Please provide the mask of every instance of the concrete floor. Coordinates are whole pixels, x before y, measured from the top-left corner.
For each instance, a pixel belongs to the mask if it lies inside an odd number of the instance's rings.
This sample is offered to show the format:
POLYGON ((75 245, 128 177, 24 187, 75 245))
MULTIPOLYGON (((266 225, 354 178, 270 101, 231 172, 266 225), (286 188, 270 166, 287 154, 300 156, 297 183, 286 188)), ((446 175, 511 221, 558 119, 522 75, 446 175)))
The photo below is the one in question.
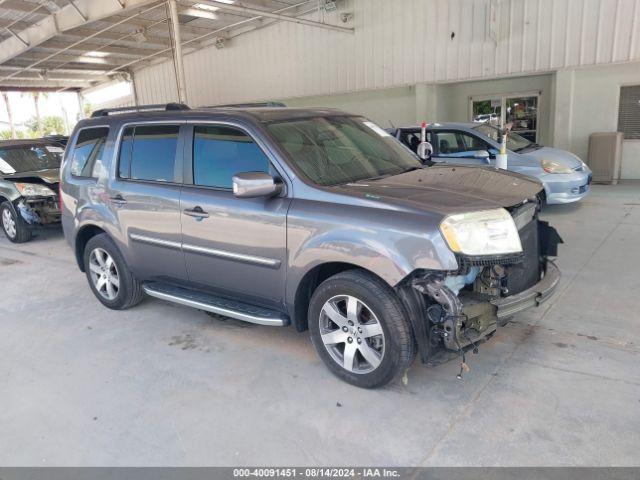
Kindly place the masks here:
POLYGON ((19 247, 0 239, 0 465, 130 466, 135 465, 467 465, 533 466, 538 465, 640 465, 640 346, 638 342, 640 331, 640 183, 624 183, 615 187, 595 186, 591 195, 579 205, 548 207, 544 215, 558 228, 566 243, 561 247, 559 263, 564 273, 559 294, 545 307, 522 314, 469 359, 471 370, 462 381, 456 379, 457 360, 431 369, 415 362, 406 385, 398 383, 377 391, 359 390, 335 379, 317 358, 307 336, 288 329, 252 326, 214 319, 203 313, 150 299, 132 310, 117 313, 102 307, 92 295, 60 233, 51 232, 19 247))

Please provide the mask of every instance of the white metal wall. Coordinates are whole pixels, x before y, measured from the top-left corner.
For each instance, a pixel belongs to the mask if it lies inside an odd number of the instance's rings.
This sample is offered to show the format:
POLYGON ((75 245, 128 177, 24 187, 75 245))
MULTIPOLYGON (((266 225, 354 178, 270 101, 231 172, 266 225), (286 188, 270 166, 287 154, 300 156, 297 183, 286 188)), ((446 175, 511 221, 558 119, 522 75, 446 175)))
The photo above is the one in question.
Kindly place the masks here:
MULTIPOLYGON (((458 81, 555 70, 568 67, 640 60, 640 0, 348 0, 340 11, 354 12, 355 34, 351 35, 284 22, 235 38, 224 48, 219 50, 212 46, 187 55, 185 61, 188 100, 191 106, 254 100, 331 94, 422 83, 458 81), (497 42, 490 38, 489 15, 491 2, 497 6, 499 28, 497 42)), ((175 101, 177 97, 172 62, 166 62, 136 71, 135 77, 141 104, 175 101)), ((327 21, 339 24, 339 12, 327 14, 327 21)))

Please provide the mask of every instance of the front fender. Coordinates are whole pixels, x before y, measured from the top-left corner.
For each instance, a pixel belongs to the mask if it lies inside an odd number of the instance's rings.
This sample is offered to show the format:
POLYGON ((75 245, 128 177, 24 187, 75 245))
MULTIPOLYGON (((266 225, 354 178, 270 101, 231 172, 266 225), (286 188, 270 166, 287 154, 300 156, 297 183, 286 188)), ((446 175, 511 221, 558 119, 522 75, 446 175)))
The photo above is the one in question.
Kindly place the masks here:
POLYGON ((308 272, 322 264, 337 263, 347 263, 372 272, 393 287, 412 272, 418 269, 433 270, 456 270, 458 266, 454 255, 445 244, 438 227, 439 219, 402 212, 344 206, 332 212, 317 212, 317 205, 303 205, 299 203, 291 207, 288 218, 288 248, 287 303, 293 304, 297 287, 308 272))

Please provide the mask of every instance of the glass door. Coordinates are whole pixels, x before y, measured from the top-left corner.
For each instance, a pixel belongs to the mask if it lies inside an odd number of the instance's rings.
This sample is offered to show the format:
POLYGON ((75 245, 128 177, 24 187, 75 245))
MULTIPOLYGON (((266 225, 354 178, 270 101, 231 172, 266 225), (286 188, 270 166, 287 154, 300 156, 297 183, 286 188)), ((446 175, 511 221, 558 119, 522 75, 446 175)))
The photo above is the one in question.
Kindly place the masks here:
POLYGON ((540 91, 535 93, 495 95, 480 97, 470 97, 470 121, 488 123, 499 127, 505 125, 515 132, 533 142, 537 142, 538 130, 538 110, 540 91))
POLYGON ((472 121, 476 122, 489 123, 493 125, 500 126, 501 122, 502 100, 499 96, 498 98, 494 98, 478 100, 472 100, 472 121))
POLYGON ((535 143, 537 140, 538 114, 538 95, 533 96, 513 97, 506 97, 506 102, 505 115, 506 125, 510 127, 510 130, 535 143))

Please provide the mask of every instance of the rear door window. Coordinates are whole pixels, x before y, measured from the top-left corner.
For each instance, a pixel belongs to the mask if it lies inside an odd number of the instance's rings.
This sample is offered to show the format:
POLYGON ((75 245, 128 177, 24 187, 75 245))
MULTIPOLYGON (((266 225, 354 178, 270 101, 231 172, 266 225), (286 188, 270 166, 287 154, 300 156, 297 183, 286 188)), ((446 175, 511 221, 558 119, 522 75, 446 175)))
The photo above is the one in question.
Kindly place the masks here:
POLYGON ((99 127, 97 128, 87 128, 80 131, 74 147, 71 164, 71 173, 73 176, 94 178, 97 176, 96 169, 96 163, 102 160, 104 149, 109 131, 109 127, 99 127))
POLYGON ((261 149, 248 134, 237 128, 224 126, 196 126, 194 130, 193 151, 193 167, 194 185, 205 186, 227 189, 232 189, 232 178, 236 173, 251 172, 270 172, 270 161, 261 149))
POLYGON ((121 143, 118 170, 120 177, 128 179, 163 182, 175 182, 178 177, 176 173, 176 156, 178 143, 179 125, 145 125, 125 129, 121 143))

